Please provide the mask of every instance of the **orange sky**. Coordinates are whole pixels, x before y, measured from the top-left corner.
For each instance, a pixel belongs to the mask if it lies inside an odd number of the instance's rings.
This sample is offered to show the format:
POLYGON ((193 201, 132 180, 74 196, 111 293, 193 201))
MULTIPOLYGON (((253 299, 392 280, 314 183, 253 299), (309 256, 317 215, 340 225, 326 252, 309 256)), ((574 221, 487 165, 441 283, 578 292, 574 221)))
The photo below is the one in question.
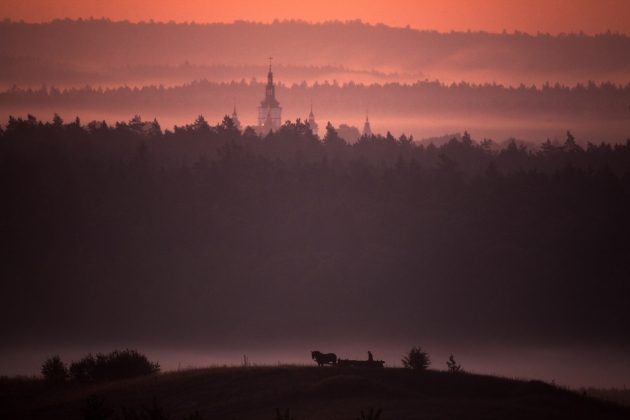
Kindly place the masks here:
POLYGON ((6 0, 0 0, 0 18, 30 21, 46 21, 57 18, 106 17, 115 20, 150 20, 163 21, 230 22, 237 19, 268 22, 274 19, 300 19, 310 21, 341 20, 359 19, 372 23, 382 22, 394 26, 410 25, 415 28, 444 31, 457 30, 484 30, 494 32, 520 30, 528 32, 577 32, 596 33, 608 30, 630 33, 630 0, 508 0, 394 0, 380 1, 358 0, 269 0, 265 1, 247 0, 6 0))

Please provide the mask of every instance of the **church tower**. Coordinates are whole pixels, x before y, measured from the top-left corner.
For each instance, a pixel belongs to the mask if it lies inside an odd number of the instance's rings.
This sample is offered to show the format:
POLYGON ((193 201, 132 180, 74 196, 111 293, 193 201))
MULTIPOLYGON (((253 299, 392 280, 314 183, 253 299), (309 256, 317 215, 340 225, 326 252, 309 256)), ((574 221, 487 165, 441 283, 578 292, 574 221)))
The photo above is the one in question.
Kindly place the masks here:
POLYGON ((241 130, 242 128, 236 109, 235 105, 233 111, 231 118, 235 126, 238 130, 241 130))
POLYGON ((265 134, 270 130, 277 131, 280 127, 282 123, 281 114, 282 109, 278 101, 275 96, 275 86, 273 80, 273 73, 271 67, 271 57, 270 61, 264 100, 263 98, 258 109, 258 125, 261 127, 265 127, 265 134))
POLYGON ((363 129, 362 136, 371 137, 372 135, 373 134, 370 126, 368 114, 366 112, 366 118, 363 129))
POLYGON ((313 134, 317 136, 318 134, 318 125, 315 120, 314 113, 313 114, 312 102, 310 112, 308 118, 308 124, 313 134))

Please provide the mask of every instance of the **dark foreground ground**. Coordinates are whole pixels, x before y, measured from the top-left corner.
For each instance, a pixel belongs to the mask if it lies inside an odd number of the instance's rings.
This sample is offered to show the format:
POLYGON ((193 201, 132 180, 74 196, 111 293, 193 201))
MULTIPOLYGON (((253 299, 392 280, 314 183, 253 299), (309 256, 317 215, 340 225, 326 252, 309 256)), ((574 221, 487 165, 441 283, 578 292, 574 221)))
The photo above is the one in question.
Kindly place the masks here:
POLYGON ((141 411, 143 407, 151 407, 154 399, 173 420, 186 418, 198 410, 200 419, 276 419, 276 408, 289 409, 293 420, 332 419, 357 420, 362 410, 382 409, 381 420, 432 419, 630 419, 630 408, 603 401, 537 381, 523 381, 487 376, 430 371, 419 374, 405 369, 350 369, 303 367, 251 367, 247 368, 213 368, 163 374, 130 380, 102 384, 84 385, 69 384, 59 387, 49 386, 39 380, 0 379, 0 419, 36 418, 41 419, 83 419, 82 409, 90 396, 95 395, 114 413, 108 418, 123 419, 124 408, 141 411))

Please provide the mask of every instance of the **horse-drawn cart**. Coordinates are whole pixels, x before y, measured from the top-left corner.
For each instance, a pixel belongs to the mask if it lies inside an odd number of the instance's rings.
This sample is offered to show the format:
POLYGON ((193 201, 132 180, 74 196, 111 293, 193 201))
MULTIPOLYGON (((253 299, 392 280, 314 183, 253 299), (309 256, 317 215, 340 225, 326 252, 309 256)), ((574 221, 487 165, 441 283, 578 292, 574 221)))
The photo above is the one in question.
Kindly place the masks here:
POLYGON ((349 367, 372 368, 383 368, 385 362, 382 360, 360 360, 342 359, 338 359, 337 364, 338 367, 349 367))
POLYGON ((368 360, 339 359, 335 353, 324 353, 317 351, 312 351, 312 359, 320 366, 328 364, 339 367, 348 367, 371 368, 383 368, 385 362, 382 360, 373 360, 371 352, 368 352, 369 356, 368 360))

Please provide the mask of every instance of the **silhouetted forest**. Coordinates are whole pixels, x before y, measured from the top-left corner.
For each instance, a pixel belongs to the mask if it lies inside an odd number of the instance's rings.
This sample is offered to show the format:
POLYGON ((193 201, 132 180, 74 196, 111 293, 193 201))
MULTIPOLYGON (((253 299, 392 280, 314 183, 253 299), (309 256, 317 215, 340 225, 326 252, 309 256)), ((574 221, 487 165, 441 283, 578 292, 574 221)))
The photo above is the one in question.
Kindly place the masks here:
MULTIPOLYGON (((358 70, 419 74, 433 80, 513 84, 541 84, 545 82, 569 84, 591 80, 627 83, 627 75, 630 70, 630 38, 623 34, 609 33, 592 36, 581 34, 564 34, 553 36, 548 34, 463 32, 443 33, 365 24, 359 21, 310 24, 299 21, 286 21, 269 24, 238 22, 231 24, 197 24, 112 22, 107 20, 57 20, 49 23, 37 24, 5 21, 0 23, 0 51, 8 79, 2 80, 11 84, 19 80, 29 83, 67 84, 106 83, 108 73, 119 80, 129 68, 128 80, 134 79, 133 68, 137 66, 181 66, 187 62, 194 65, 264 65, 269 55, 276 57, 279 64, 296 63, 306 66, 338 66, 358 70)), ((244 77, 257 76, 257 72, 244 77)))
POLYGON ((489 141, 475 142, 468 133, 439 147, 419 145, 405 136, 362 137, 355 145, 347 145, 330 125, 321 140, 302 122, 287 123, 277 132, 260 139, 250 128, 241 134, 228 118, 213 126, 201 117, 190 124, 163 133, 157 121, 142 121, 139 117, 110 126, 97 122, 41 122, 31 117, 24 119, 11 118, 0 136, 0 250, 2 257, 0 291, 0 331, 5 341, 56 339, 68 342, 98 337, 105 331, 111 337, 169 341, 194 337, 195 342, 223 343, 245 342, 268 343, 281 337, 390 336, 415 334, 420 330, 435 337, 501 338, 502 342, 591 343, 628 345, 630 274, 630 143, 580 146, 570 132, 563 144, 545 143, 535 152, 512 143, 497 152, 489 141))

